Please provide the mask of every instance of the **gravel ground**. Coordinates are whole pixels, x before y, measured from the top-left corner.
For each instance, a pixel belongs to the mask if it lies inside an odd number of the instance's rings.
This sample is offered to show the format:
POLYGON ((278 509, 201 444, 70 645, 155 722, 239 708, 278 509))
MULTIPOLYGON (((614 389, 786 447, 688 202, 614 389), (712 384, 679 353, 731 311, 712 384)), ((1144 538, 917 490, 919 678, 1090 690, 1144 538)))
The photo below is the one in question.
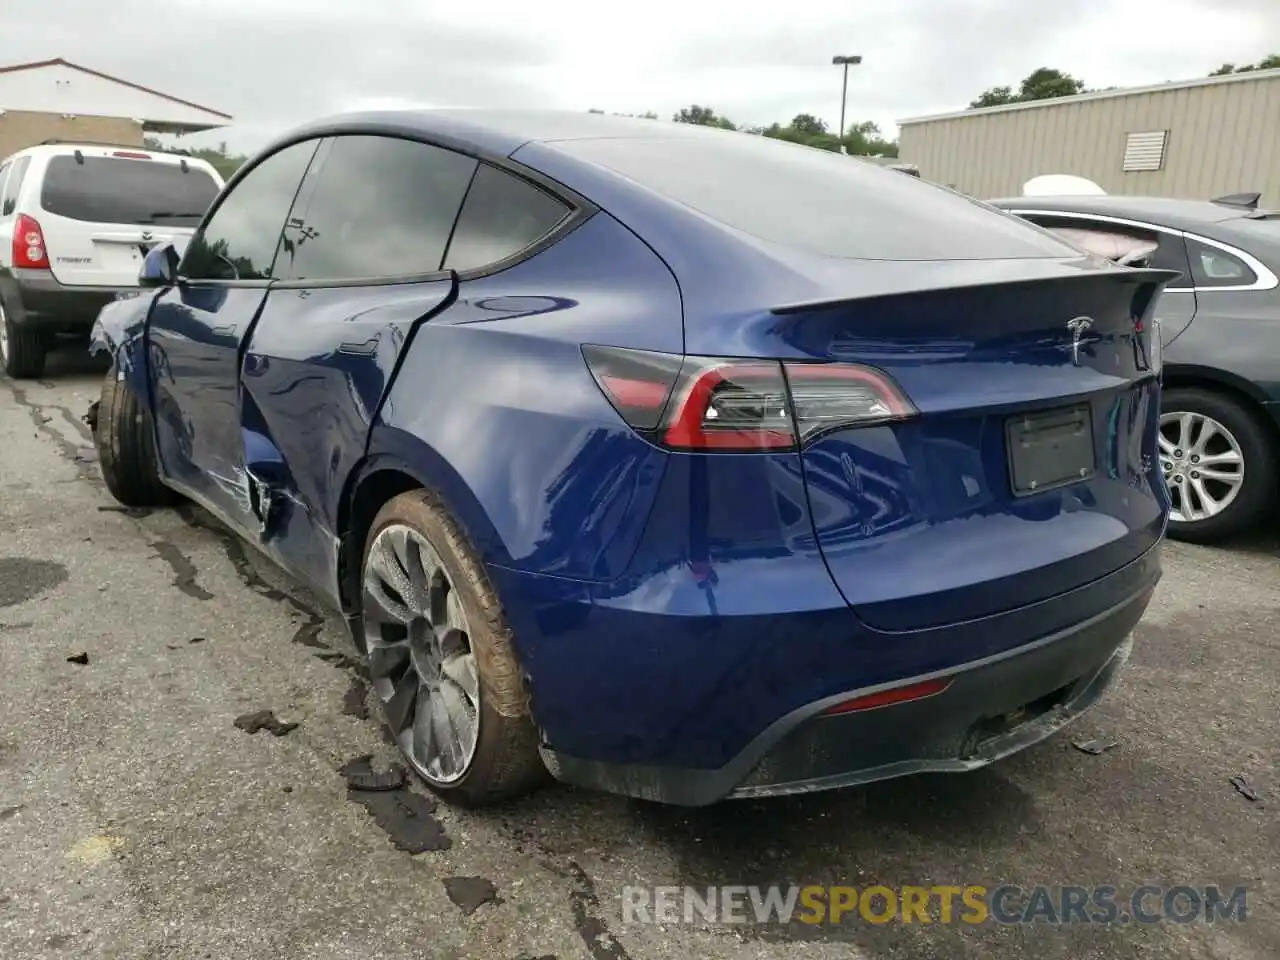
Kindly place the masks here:
POLYGON ((419 789, 349 795, 339 768, 363 754, 390 761, 340 623, 283 576, 187 511, 130 514, 111 508, 80 417, 96 394, 101 368, 74 355, 57 359, 46 381, 0 387, 0 957, 225 958, 475 958, 479 960, 794 957, 800 940, 810 957, 1069 958, 1270 958, 1280 957, 1279 698, 1280 551, 1272 537, 1224 550, 1168 545, 1165 575, 1119 689, 1068 733, 984 771, 952 777, 921 777, 833 794, 683 811, 555 787, 517 805, 482 814, 436 809, 419 789), (772 883, 810 884, 1242 885, 1249 890, 1246 922, 1031 926, 850 922, 839 927, 625 924, 620 904, 623 886, 772 883), (238 730, 235 719, 263 710, 296 727, 281 736, 238 730), (1072 749, 1071 741, 1096 736, 1119 744, 1100 756, 1072 749), (1228 781, 1244 776, 1259 798, 1251 802, 1228 781))

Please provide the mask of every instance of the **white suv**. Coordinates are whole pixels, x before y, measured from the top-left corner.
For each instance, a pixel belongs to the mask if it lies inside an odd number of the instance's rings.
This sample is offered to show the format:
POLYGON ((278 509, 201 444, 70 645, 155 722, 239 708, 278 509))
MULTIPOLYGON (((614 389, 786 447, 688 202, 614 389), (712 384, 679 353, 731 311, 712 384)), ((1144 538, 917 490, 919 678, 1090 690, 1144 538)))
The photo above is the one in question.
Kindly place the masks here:
POLYGON ((22 150, 0 162, 0 357, 5 373, 14 378, 34 378, 42 375, 46 352, 57 336, 88 334, 99 310, 121 290, 134 287, 146 252, 152 245, 181 240, 192 234, 224 183, 213 166, 196 158, 133 147, 55 142, 22 150))

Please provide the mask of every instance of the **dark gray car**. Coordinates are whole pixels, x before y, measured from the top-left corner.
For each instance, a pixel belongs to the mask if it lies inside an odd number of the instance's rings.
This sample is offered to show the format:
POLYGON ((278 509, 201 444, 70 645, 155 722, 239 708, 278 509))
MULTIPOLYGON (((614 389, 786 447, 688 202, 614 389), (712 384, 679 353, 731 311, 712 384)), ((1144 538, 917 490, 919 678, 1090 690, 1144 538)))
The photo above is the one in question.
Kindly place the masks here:
POLYGON ((1215 541, 1262 523, 1277 502, 1280 446, 1280 211, 1259 210, 1257 195, 1242 195, 1210 201, 1111 196, 1022 197, 989 202, 1079 243, 1080 231, 1109 235, 1119 249, 1126 243, 1140 255, 1145 240, 1151 266, 1176 270, 1184 277, 1166 288, 1157 311, 1164 350, 1164 384, 1161 421, 1161 462, 1173 499, 1169 536, 1199 542, 1215 541))

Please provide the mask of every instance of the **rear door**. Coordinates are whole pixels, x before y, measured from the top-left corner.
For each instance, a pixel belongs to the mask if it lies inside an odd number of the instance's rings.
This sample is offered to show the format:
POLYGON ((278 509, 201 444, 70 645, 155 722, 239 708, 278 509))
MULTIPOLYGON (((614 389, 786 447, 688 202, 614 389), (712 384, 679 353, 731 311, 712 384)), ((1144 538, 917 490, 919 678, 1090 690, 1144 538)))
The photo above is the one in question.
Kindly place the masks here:
POLYGON ((254 519, 263 542, 281 564, 319 589, 331 592, 335 584, 337 510, 345 481, 365 453, 370 428, 397 369, 420 324, 440 311, 455 295, 456 279, 440 265, 477 164, 474 158, 416 141, 368 135, 349 135, 327 140, 317 157, 314 184, 303 193, 284 231, 278 281, 270 290, 245 352, 240 417, 245 467, 256 492, 254 519))
POLYGON ((151 246, 190 237, 223 186, 207 166, 171 155, 136 150, 83 147, 48 159, 41 185, 37 218, 42 228, 55 278, 66 286, 135 287, 145 251, 151 246))

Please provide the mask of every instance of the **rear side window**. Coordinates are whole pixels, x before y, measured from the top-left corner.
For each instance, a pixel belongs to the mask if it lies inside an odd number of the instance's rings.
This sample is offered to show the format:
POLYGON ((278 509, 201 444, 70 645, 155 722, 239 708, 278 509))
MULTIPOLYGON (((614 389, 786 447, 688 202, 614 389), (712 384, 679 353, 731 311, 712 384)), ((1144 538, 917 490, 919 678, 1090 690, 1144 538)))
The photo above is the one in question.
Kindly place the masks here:
POLYGON ((30 156, 24 156, 15 161, 4 186, 3 196, 0 200, 0 216, 7 217, 13 215, 16 209, 19 193, 26 173, 30 163, 30 156))
POLYGON ((1090 251, 1116 261, 1130 254, 1135 258, 1128 261, 1133 265, 1176 271, 1183 278, 1172 283, 1175 287, 1192 285, 1185 241, 1179 236, 1150 228, 1114 224, 1085 217, 1074 219, 1024 214, 1025 218, 1090 251))
POLYGON ((418 275, 439 271, 456 218, 478 161, 428 144, 387 137, 353 135, 334 138, 322 163, 311 198, 302 216, 291 217, 284 248, 292 253, 291 278, 311 280, 374 279, 418 275))
POLYGON ((1197 288, 1219 288, 1250 285, 1257 282, 1257 276, 1249 266, 1239 258, 1219 248, 1188 238, 1187 243, 1194 283, 1197 288))
POLYGON ((74 156, 62 155, 51 158, 45 174, 40 202, 43 209, 58 216, 80 221, 116 224, 156 224, 174 226, 196 226, 220 191, 218 184, 207 171, 188 164, 185 173, 181 165, 164 161, 83 155, 79 162, 74 156))
POLYGON ((477 170, 458 219, 444 264, 446 268, 459 271, 474 270, 494 264, 521 252, 546 236, 570 214, 570 208, 561 201, 529 183, 487 164, 481 164, 477 170))
POLYGON ((988 206, 926 182, 848 156, 764 137, 718 131, 699 131, 652 139, 588 139, 558 142, 555 146, 573 157, 605 167, 728 226, 760 239, 830 257, 881 260, 915 260, 1080 257, 1078 250, 988 206))

